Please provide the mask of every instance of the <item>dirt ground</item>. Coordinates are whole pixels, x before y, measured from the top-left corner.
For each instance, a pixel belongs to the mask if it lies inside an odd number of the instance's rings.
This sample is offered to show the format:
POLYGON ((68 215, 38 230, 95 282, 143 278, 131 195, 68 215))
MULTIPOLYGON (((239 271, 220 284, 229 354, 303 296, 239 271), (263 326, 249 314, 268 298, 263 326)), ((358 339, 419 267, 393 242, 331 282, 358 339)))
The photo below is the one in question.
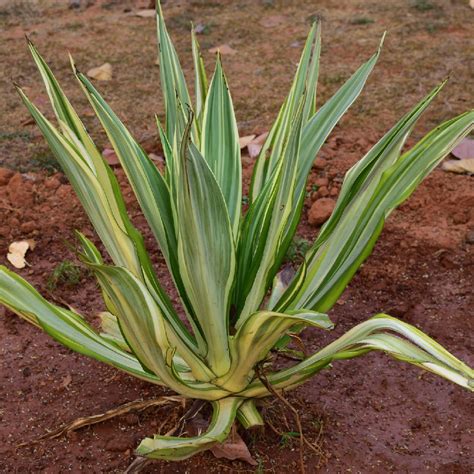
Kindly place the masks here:
MULTIPOLYGON (((473 103, 471 94, 474 12, 464 0, 396 0, 388 2, 347 0, 293 1, 274 0, 248 1, 167 0, 164 9, 169 29, 179 50, 186 73, 192 74, 189 41, 189 22, 204 27, 199 37, 209 72, 214 58, 208 49, 227 42, 237 53, 223 57, 233 96, 241 135, 267 131, 286 93, 310 22, 318 15, 324 20, 319 97, 322 104, 376 48, 383 31, 388 30, 383 53, 362 95, 339 124, 318 157, 308 184, 308 196, 298 236, 311 242, 319 231, 306 220, 312 200, 321 196, 321 186, 334 198, 347 168, 361 157, 403 113, 448 74, 451 81, 414 132, 415 139, 444 119, 466 110, 473 103), (311 192, 319 182, 319 192, 311 192)), ((108 144, 69 70, 68 50, 82 71, 109 61, 113 67, 113 79, 97 86, 147 151, 160 154, 152 115, 163 112, 155 56, 154 19, 128 16, 124 10, 147 6, 148 2, 104 1, 70 10, 66 1, 0 1, 0 85, 3 101, 0 108, 0 263, 4 264, 9 242, 32 237, 38 244, 28 255, 29 267, 18 272, 54 301, 69 303, 95 323, 102 305, 94 280, 84 271, 65 282, 51 277, 58 263, 75 260, 67 245, 77 228, 94 239, 93 232, 75 197, 14 91, 11 80, 20 83, 31 98, 50 115, 46 96, 23 39, 25 32, 46 57, 101 148, 108 144)), ((467 392, 441 379, 376 353, 337 365, 315 377, 288 396, 300 411, 306 437, 319 443, 323 455, 305 451, 307 472, 420 472, 465 473, 473 471, 472 428, 473 398, 467 392)), ((17 444, 33 439, 73 418, 99 413, 131 400, 160 396, 164 391, 67 350, 7 311, 0 309, 0 472, 123 472, 133 459, 133 450, 142 438, 153 434, 172 412, 180 417, 183 407, 154 409, 121 417, 54 440, 19 448, 17 444)), ((450 174, 437 168, 410 199, 391 215, 376 247, 330 314, 338 327, 328 335, 309 329, 304 334, 305 345, 313 351, 377 312, 386 312, 420 327, 464 361, 473 366, 474 189, 472 177, 450 174)), ((209 452, 178 464, 156 462, 145 469, 146 473, 263 472, 286 473, 298 470, 298 439, 266 430, 242 434, 259 466, 214 459, 209 452)), ((126 183, 122 170, 115 167, 135 224, 142 230, 164 286, 171 290, 158 250, 126 183)), ((280 433, 297 431, 293 418, 276 401, 261 408, 280 433)), ((253 160, 244 159, 244 176, 249 177, 253 160)))

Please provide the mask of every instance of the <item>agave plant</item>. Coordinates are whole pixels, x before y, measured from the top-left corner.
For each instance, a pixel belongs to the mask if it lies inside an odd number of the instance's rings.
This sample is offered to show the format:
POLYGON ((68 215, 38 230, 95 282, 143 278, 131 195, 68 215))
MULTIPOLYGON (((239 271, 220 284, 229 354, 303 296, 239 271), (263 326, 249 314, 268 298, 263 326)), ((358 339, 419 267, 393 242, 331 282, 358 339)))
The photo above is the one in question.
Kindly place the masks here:
POLYGON ((293 82, 253 169, 248 211, 243 215, 239 137, 231 99, 219 54, 212 79, 208 82, 197 39, 191 36, 195 75, 195 102, 191 98, 159 5, 157 15, 160 73, 167 123, 157 125, 167 167, 161 173, 88 79, 72 63, 73 71, 109 138, 162 253, 183 306, 176 309, 157 279, 141 235, 128 218, 116 177, 102 157, 45 61, 30 42, 29 47, 46 87, 59 127, 52 124, 18 88, 20 95, 68 177, 112 262, 106 264, 95 245, 79 232, 80 257, 97 277, 107 311, 102 314, 103 332, 97 333, 78 312, 48 303, 31 285, 3 266, 0 270, 0 302, 69 348, 109 364, 150 383, 166 386, 184 397, 211 402, 214 414, 206 432, 190 439, 158 435, 142 440, 136 453, 151 458, 180 460, 225 440, 236 418, 246 428, 263 424, 256 400, 296 387, 337 360, 354 358, 375 350, 437 374, 472 391, 473 371, 417 328, 382 313, 358 325, 327 346, 283 371, 272 365, 272 353, 288 345, 291 334, 310 326, 330 331, 333 325, 327 314, 364 260, 369 256, 390 212, 410 195, 420 182, 473 127, 474 112, 470 111, 441 124, 406 152, 401 151, 417 120, 441 90, 441 83, 410 111, 346 174, 333 214, 323 227, 291 281, 287 284, 278 272, 302 213, 307 177, 317 154, 335 125, 360 93, 379 56, 380 47, 321 108, 315 105, 320 52, 320 24, 312 25, 293 82))

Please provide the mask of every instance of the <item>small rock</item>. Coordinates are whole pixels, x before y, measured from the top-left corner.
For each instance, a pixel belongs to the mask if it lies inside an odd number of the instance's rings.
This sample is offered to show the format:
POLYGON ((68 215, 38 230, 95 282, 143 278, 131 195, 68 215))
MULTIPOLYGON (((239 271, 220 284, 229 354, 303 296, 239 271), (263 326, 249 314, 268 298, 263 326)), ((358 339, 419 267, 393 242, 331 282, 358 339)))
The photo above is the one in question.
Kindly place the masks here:
POLYGON ((329 195, 333 197, 337 196, 339 193, 339 189, 337 187, 333 186, 329 191, 329 195))
POLYGON ((136 414, 130 413, 125 416, 124 420, 127 425, 132 426, 137 425, 139 422, 139 416, 136 414))
POLYGON ((466 243, 470 244, 474 244, 474 229, 471 229, 471 230, 467 232, 465 240, 466 240, 466 243))
POLYGON ((10 180, 14 173, 13 171, 7 168, 0 168, 0 186, 4 186, 4 185, 8 184, 9 180, 10 180))
POLYGON ((469 220, 469 215, 466 209, 457 209, 452 216, 453 223, 456 225, 460 224, 464 224, 468 222, 469 220))
POLYGON ((37 227, 36 223, 33 221, 29 221, 21 224, 20 228, 22 232, 26 233, 30 233, 36 229, 37 227))
POLYGON ((318 157, 313 164, 313 168, 318 170, 322 170, 326 168, 327 166, 327 161, 323 158, 322 157, 318 157))
POLYGON ((322 224, 330 217, 333 210, 335 206, 335 201, 329 198, 323 198, 319 199, 313 203, 308 213, 308 220, 311 225, 318 226, 322 224))
POLYGON ((71 195, 72 189, 70 185, 67 185, 63 184, 58 187, 55 194, 60 199, 64 199, 71 195))
POLYGON ((79 438, 78 433, 75 431, 69 431, 66 433, 66 437, 67 437, 69 441, 73 442, 77 442, 79 438))
POLYGON ((29 377, 31 374, 31 369, 28 367, 26 367, 22 369, 22 373, 24 377, 29 377))
POLYGON ((12 206, 20 208, 25 207, 31 207, 34 203, 33 185, 29 182, 25 182, 21 174, 17 172, 9 181, 7 187, 7 193, 12 206))
POLYGON ((9 221, 9 225, 11 229, 12 229, 16 228, 20 226, 20 222, 18 218, 14 217, 11 217, 9 221))
POLYGON ((329 194, 329 192, 326 186, 322 186, 318 189, 317 193, 318 197, 323 198, 323 197, 327 197, 329 194))
POLYGON ((124 452, 133 447, 133 444, 131 440, 124 438, 113 437, 107 441, 105 450, 112 452, 124 452))
POLYGON ((61 184, 60 180, 56 176, 52 176, 52 177, 46 179, 44 183, 45 188, 53 190, 56 190, 61 184))
POLYGON ((405 302, 401 302, 390 308, 387 310, 387 314, 391 315, 391 316, 399 318, 403 318, 409 309, 409 304, 405 302))
POLYGON ((315 184, 319 187, 327 187, 329 183, 328 179, 325 177, 319 177, 321 178, 317 178, 314 183, 315 184))

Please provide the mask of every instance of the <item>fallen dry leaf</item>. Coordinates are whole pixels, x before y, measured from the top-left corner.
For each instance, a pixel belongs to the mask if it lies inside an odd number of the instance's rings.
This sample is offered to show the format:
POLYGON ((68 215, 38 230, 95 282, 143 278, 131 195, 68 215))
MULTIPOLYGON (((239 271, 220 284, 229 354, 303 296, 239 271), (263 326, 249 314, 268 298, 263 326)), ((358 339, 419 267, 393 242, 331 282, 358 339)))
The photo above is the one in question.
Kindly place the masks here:
POLYGON ((25 268, 27 261, 26 263, 25 257, 26 253, 29 249, 33 250, 37 243, 33 240, 24 240, 22 241, 18 241, 11 243, 8 249, 7 259, 15 268, 20 269, 25 268))
POLYGON ((70 384, 72 381, 72 376, 69 374, 67 374, 63 379, 60 386, 63 388, 67 388, 70 384))
POLYGON ((269 132, 265 132, 259 135, 252 141, 253 143, 263 145, 268 136, 269 132))
POLYGON ((231 460, 241 460, 246 462, 249 464, 254 466, 258 464, 255 459, 251 455, 247 446, 236 430, 235 425, 233 425, 231 433, 225 442, 217 444, 210 449, 213 455, 217 458, 223 458, 231 460))
POLYGON ((259 154, 262 148, 262 146, 263 145, 252 142, 247 145, 248 152, 250 157, 252 158, 256 158, 259 154))
POLYGON ((273 28, 281 25, 285 23, 285 17, 280 15, 271 15, 273 16, 268 16, 263 18, 260 22, 260 25, 266 28, 273 28))
POLYGON ((139 10, 135 12, 134 11, 134 16, 145 18, 154 18, 156 15, 156 11, 153 9, 142 9, 144 10, 139 10))
POLYGON ((245 148, 248 144, 254 140, 256 136, 255 134, 247 136, 239 137, 239 141, 240 149, 241 149, 245 148))
POLYGON ((165 164, 165 160, 164 160, 163 156, 158 155, 154 153, 151 153, 148 155, 151 160, 161 164, 165 164))
POLYGON ((266 139, 269 133, 270 132, 265 132, 255 137, 252 141, 247 144, 247 148, 250 156, 252 158, 256 158, 259 154, 266 139))
POLYGON ((104 64, 98 67, 93 68, 88 71, 87 70, 87 75, 93 79, 95 79, 101 81, 107 81, 111 80, 112 76, 112 65, 109 63, 104 63, 104 64))
POLYGON ((474 159, 462 159, 460 160, 450 160, 443 162, 442 167, 443 170, 456 173, 474 175, 474 159))
POLYGON ((460 144, 455 147, 451 152, 452 155, 459 159, 470 159, 474 158, 474 139, 469 138, 465 137, 460 143, 460 144))
POLYGON ((208 51, 211 53, 215 53, 220 52, 220 54, 225 55, 233 55, 237 53, 237 51, 229 46, 228 44, 222 44, 209 49, 208 51))
POLYGON ((112 166, 118 165, 121 163, 120 162, 114 150, 109 148, 105 148, 102 152, 102 155, 108 163, 108 164, 112 166))
POLYGON ((469 4, 472 9, 474 9, 474 0, 470 0, 469 4))

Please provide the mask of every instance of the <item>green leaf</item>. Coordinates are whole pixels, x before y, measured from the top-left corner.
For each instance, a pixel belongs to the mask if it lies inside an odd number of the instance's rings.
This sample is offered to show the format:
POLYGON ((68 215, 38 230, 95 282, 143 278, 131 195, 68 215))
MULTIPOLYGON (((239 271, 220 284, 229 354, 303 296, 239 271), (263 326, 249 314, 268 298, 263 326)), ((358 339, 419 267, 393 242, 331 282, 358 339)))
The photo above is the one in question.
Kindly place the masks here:
POLYGON ((215 377, 201 358, 190 350, 181 334, 177 333, 167 322, 158 306, 145 286, 126 269, 104 265, 98 265, 88 264, 96 274, 103 290, 107 294, 117 311, 116 315, 122 333, 128 345, 144 367, 158 375, 167 386, 179 393, 192 397, 212 399, 220 398, 227 393, 209 384, 187 382, 207 382, 215 377), (174 365, 174 356, 176 352, 190 369, 194 379, 183 380, 174 365))
POLYGON ((311 311, 302 310, 291 312, 286 314, 268 311, 262 311, 254 313, 239 327, 236 334, 230 338, 230 347, 232 364, 228 373, 214 381, 215 384, 235 393, 244 389, 253 378, 255 365, 264 359, 284 333, 294 326, 312 326, 324 329, 333 329, 333 324, 327 315, 311 311))
POLYGON ((279 248, 286 225, 292 214, 294 203, 292 199, 296 178, 297 163, 300 152, 300 144, 302 125, 302 117, 305 98, 303 97, 294 119, 289 128, 291 132, 283 149, 281 158, 275 171, 276 177, 268 184, 249 210, 244 219, 240 236, 238 251, 238 267, 236 288, 234 294, 234 304, 239 316, 238 325, 258 309, 281 263, 283 256, 279 259, 279 248))
MULTIPOLYGON (((159 63, 161 84, 166 113, 166 134, 171 145, 175 139, 183 136, 184 128, 182 122, 178 116, 180 112, 178 105, 178 101, 191 108, 192 104, 182 69, 177 54, 166 27, 161 6, 157 1, 157 33, 159 53, 159 63)), ((197 135, 196 126, 193 124, 193 137, 196 141, 197 135)))
POLYGON ((202 113, 203 111, 208 89, 208 82, 203 59, 201 53, 199 44, 192 26, 192 50, 194 67, 195 77, 195 94, 196 100, 195 109, 197 125, 202 129, 202 113))
POLYGON ((215 178, 206 161, 195 146, 189 142, 190 121, 189 123, 182 141, 180 167, 179 173, 180 179, 176 205, 178 245, 178 258, 180 271, 189 299, 200 324, 207 348, 205 354, 210 367, 217 376, 227 371, 230 365, 228 342, 228 319, 230 291, 234 281, 235 265, 235 252, 230 221, 223 195, 215 178))
MULTIPOLYGON (((307 275, 306 280, 297 293, 292 296, 292 302, 287 306, 291 308, 306 307, 320 311, 327 311, 335 302, 361 264, 370 254, 383 227, 386 218, 394 208, 407 199, 421 181, 473 128, 474 112, 468 112, 446 122, 429 133, 413 148, 397 159, 390 155, 388 159, 389 168, 383 167, 380 173, 373 174, 374 182, 365 183, 361 190, 347 207, 328 239, 314 252, 310 252, 307 261, 307 275)), ((398 134, 390 134, 393 141, 392 151, 388 147, 389 152, 398 154, 403 140, 398 134)))
POLYGON ((346 208, 353 205, 356 201, 370 195, 373 191, 373 187, 377 185, 383 172, 391 166, 399 157, 406 140, 411 133, 417 121, 445 85, 446 80, 434 89, 395 125, 370 151, 347 172, 339 194, 336 206, 329 220, 325 223, 320 232, 313 248, 313 252, 330 236, 346 208))
POLYGON ((316 96, 316 90, 319 68, 320 40, 320 24, 314 23, 308 35, 290 91, 281 108, 277 118, 263 146, 256 163, 253 172, 250 192, 251 202, 255 201, 273 175, 288 136, 289 127, 294 118, 296 111, 302 99, 306 94, 306 102, 303 115, 303 125, 305 125, 310 115, 314 111, 316 96))
MULTIPOLYGON (((158 242, 180 296, 186 308, 196 327, 196 319, 186 293, 179 270, 177 251, 177 240, 169 186, 156 167, 150 159, 86 77, 82 74, 76 72, 77 77, 81 83, 86 94, 94 108, 123 167, 131 184, 142 210, 153 233, 158 242)), ((164 141, 164 150, 167 146, 166 137, 162 137, 164 141)), ((172 153, 170 149, 165 154, 172 153)))
POLYGON ((227 83, 222 67, 220 56, 218 53, 215 71, 209 89, 203 111, 202 136, 200 150, 212 171, 225 199, 229 215, 234 237, 237 235, 241 214, 242 183, 239 138, 232 102, 227 83))
MULTIPOLYGON (((437 374, 451 381, 472 391, 474 390, 474 371, 447 351, 431 338, 415 327, 384 314, 379 314, 353 328, 345 334, 324 348, 303 361, 290 368, 269 375, 267 379, 274 389, 289 389, 299 385, 313 375, 329 365, 333 361, 354 358, 365 354, 373 350, 381 350, 394 358, 414 365, 437 374), (403 337, 394 336, 393 333, 403 337)), ((259 381, 255 381, 239 395, 245 397, 260 397, 269 395, 267 388, 259 381)))
POLYGON ((47 301, 27 282, 13 272, 9 271, 6 267, 0 266, 0 302, 14 312, 29 322, 41 328, 58 342, 79 353, 111 365, 137 377, 156 384, 165 384, 157 376, 144 370, 134 355, 127 353, 96 333, 79 314, 52 304, 47 301))
POLYGON ((250 399, 243 402, 240 406, 237 412, 237 418, 240 423, 245 429, 249 429, 258 426, 264 426, 265 423, 262 417, 255 404, 255 400, 250 399))
POLYGON ((206 432, 201 435, 189 438, 171 437, 156 435, 152 438, 146 438, 141 442, 136 451, 137 455, 153 459, 172 460, 182 460, 188 458, 197 453, 208 449, 218 443, 222 443, 229 435, 233 423, 235 419, 237 410, 243 401, 239 398, 229 397, 212 403, 213 409, 213 414, 211 422, 206 432))

